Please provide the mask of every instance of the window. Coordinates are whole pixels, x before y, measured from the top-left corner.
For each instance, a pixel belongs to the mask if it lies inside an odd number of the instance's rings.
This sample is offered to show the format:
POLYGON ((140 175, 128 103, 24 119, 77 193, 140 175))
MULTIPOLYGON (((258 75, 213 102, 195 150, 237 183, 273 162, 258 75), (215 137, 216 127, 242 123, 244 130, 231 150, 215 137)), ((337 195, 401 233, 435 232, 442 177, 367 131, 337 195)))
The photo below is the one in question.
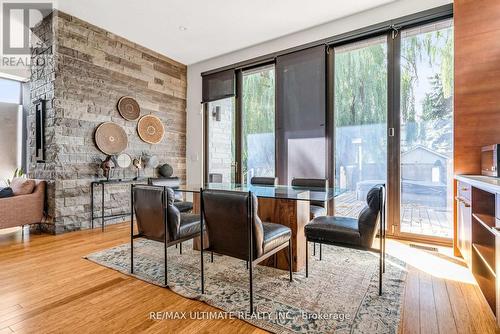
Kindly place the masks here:
POLYGON ((11 179, 16 168, 21 168, 23 163, 22 159, 23 145, 23 119, 21 101, 21 83, 16 81, 4 79, 0 79, 0 152, 2 156, 0 160, 0 186, 7 179, 11 179))
POLYGON ((236 132, 235 103, 235 99, 231 97, 225 99, 209 102, 206 106, 206 116, 208 136, 207 137, 207 159, 208 167, 207 182, 214 183, 234 183, 236 174, 236 144, 235 140, 236 132))
POLYGON ((343 216, 358 217, 360 211, 365 205, 366 194, 375 184, 386 183, 387 167, 387 39, 385 35, 380 37, 349 44, 334 48, 334 68, 335 78, 334 82, 335 156, 335 186, 344 192, 337 198, 335 204, 335 214, 343 216))
POLYGON ((0 102, 7 103, 21 104, 21 86, 20 82, 11 80, 5 79, 0 78, 0 102))
POLYGON ((278 176, 279 184, 290 184, 292 177, 330 178, 330 184, 338 188, 342 194, 335 199, 333 214, 357 218, 366 203, 366 194, 376 184, 385 183, 387 188, 388 233, 428 241, 446 241, 452 237, 453 171, 453 31, 452 8, 435 13, 442 18, 429 24, 429 17, 421 17, 425 24, 418 25, 413 15, 406 28, 403 18, 398 25, 385 28, 371 27, 364 32, 368 37, 356 36, 347 42, 342 35, 325 53, 325 44, 275 56, 275 64, 236 71, 234 86, 236 90, 235 114, 236 122, 231 133, 237 132, 233 159, 237 177, 242 177, 242 182, 248 182, 252 176, 278 176), (332 113, 327 115, 327 100, 333 107, 332 113))
POLYGON ((401 31, 401 66, 400 147, 400 181, 401 197, 400 224, 401 232, 451 238, 453 231, 452 222, 453 206, 453 32, 452 19, 401 31))
POLYGON ((258 176, 275 177, 275 73, 274 66, 267 66, 243 72, 242 93, 243 102, 242 105, 242 182, 249 184, 252 176, 258 176))

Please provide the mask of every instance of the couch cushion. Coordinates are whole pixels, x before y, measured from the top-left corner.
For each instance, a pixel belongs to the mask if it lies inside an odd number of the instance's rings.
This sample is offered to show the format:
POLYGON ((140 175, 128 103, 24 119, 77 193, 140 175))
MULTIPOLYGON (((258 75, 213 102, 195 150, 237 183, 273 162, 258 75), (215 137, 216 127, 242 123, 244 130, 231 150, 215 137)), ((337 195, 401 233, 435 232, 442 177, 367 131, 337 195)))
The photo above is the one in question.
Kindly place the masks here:
POLYGON ((14 196, 12 189, 10 187, 0 188, 0 198, 6 198, 14 196))
POLYGON ((33 193, 36 184, 35 180, 23 178, 14 178, 11 182, 10 186, 15 196, 21 195, 25 195, 33 193))

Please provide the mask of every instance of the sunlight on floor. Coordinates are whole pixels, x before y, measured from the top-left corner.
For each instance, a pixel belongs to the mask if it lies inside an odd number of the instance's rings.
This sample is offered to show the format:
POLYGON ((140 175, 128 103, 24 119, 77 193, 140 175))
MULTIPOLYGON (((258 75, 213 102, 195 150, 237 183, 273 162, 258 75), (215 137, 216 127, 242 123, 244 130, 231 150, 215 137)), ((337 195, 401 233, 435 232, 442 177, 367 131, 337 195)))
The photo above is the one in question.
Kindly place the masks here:
POLYGON ((440 252, 430 252, 410 247, 407 243, 395 240, 387 239, 387 253, 403 261, 412 266, 433 276, 445 279, 457 281, 470 284, 476 284, 470 271, 460 259, 452 256, 452 252, 451 248, 445 247, 438 247, 440 252))
POLYGON ((6 243, 12 243, 13 241, 18 242, 26 242, 30 240, 30 234, 28 230, 23 231, 21 227, 14 227, 12 228, 0 229, 0 245, 2 245, 6 243), (24 236, 23 234, 24 231, 24 236))
POLYGON ((21 227, 14 227, 12 228, 0 229, 0 235, 2 235, 11 234, 17 232, 21 233, 21 227))

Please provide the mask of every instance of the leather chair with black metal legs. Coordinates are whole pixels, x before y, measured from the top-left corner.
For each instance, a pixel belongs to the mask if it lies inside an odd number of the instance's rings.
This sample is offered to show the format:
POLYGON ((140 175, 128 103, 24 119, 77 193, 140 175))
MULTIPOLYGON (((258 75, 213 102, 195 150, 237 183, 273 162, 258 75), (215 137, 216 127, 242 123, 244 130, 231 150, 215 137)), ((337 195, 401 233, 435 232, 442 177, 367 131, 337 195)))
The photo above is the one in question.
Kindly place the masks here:
POLYGON ((200 236, 201 230, 199 214, 180 213, 178 209, 174 204, 175 194, 171 188, 161 186, 145 185, 131 185, 131 265, 130 270, 132 274, 134 270, 134 240, 138 238, 144 238, 164 243, 165 286, 168 286, 167 248, 169 247, 194 238, 200 236), (137 222, 138 234, 134 236, 134 212, 137 222))
POLYGON ((285 248, 288 247, 289 278, 292 282, 292 258, 291 231, 289 227, 279 224, 262 222, 258 216, 257 199, 251 192, 241 192, 218 190, 202 190, 200 191, 201 209, 201 226, 206 227, 209 245, 205 246, 201 237, 201 268, 202 274, 201 279, 202 293, 204 293, 204 264, 203 257, 204 251, 209 251, 243 260, 248 261, 249 267, 250 313, 253 313, 253 270, 254 266, 285 248))
POLYGON ((170 188, 174 190, 175 197, 174 204, 181 213, 190 213, 193 209, 193 202, 185 201, 182 193, 176 190, 180 187, 181 181, 178 177, 171 177, 169 178, 148 178, 148 184, 158 186, 165 186, 170 188))
MULTIPOLYGON (((193 202, 184 200, 183 194, 176 190, 180 187, 181 181, 179 177, 171 177, 167 178, 148 178, 148 184, 158 186, 168 187, 174 190, 175 199, 173 205, 182 213, 191 213, 193 209, 193 202)), ((179 253, 182 254, 182 243, 177 244, 179 245, 175 244, 176 248, 179 247, 179 253)))
MULTIPOLYGON (((291 183, 292 187, 297 187, 314 190, 315 189, 319 189, 324 190, 328 189, 328 179, 320 178, 298 178, 294 177, 291 183)), ((310 219, 314 219, 314 218, 327 215, 327 209, 328 205, 327 201, 310 201, 310 219)), ((313 247, 313 255, 316 256, 316 245, 314 242, 313 247)), ((319 248, 320 256, 320 261, 322 258, 322 247, 320 243, 320 250, 319 248)))
POLYGON ((278 185, 278 178, 276 177, 263 177, 253 176, 250 181, 251 185, 260 186, 274 186, 278 185))
POLYGON ((382 295, 382 275, 385 270, 385 185, 376 185, 367 193, 367 205, 360 213, 357 219, 348 217, 330 216, 324 216, 315 218, 305 226, 306 244, 306 278, 309 273, 308 262, 308 242, 312 242, 356 249, 379 252, 379 294, 382 295), (372 248, 373 241, 378 231, 379 235, 379 250, 372 248))

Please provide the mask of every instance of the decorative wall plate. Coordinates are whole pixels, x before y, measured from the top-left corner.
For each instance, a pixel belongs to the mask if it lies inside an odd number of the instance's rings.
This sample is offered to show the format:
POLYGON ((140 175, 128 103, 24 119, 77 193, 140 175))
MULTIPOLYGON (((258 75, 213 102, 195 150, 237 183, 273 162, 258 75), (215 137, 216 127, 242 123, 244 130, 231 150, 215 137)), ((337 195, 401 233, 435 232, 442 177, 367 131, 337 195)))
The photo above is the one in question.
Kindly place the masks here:
POLYGON ((131 166, 132 161, 131 157, 127 154, 125 153, 121 153, 123 154, 118 155, 117 160, 117 165, 121 168, 127 168, 131 166))
POLYGON ((125 130, 120 126, 114 123, 110 122, 105 122, 98 126, 95 132, 95 141, 98 148, 100 150, 104 153, 110 155, 116 155, 120 153, 127 148, 128 143, 128 139, 125 130))
POLYGON ((137 128, 138 133, 140 138, 144 141, 151 144, 156 144, 160 142, 163 138, 165 130, 163 124, 159 118, 155 116, 151 115, 146 115, 141 117, 138 123, 137 128))
POLYGON ((117 107, 119 112, 124 119, 131 121, 138 119, 140 115, 140 107, 138 103, 134 98, 128 96, 124 96, 119 99, 117 107))

